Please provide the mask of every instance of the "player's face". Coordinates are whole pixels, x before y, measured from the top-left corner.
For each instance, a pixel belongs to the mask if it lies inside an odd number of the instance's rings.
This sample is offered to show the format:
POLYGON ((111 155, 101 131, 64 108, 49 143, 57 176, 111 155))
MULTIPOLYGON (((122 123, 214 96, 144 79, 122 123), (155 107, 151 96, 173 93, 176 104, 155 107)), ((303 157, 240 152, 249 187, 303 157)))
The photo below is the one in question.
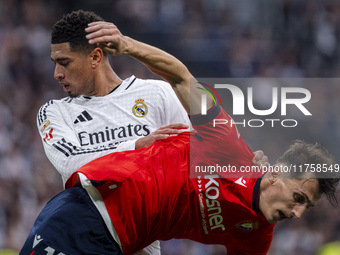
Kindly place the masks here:
POLYGON ((260 209, 270 224, 285 219, 300 218, 306 210, 310 207, 314 206, 317 201, 321 196, 318 191, 318 181, 315 179, 299 179, 281 178, 277 178, 268 188, 267 192, 263 192, 260 197, 260 209))
POLYGON ((74 97, 81 95, 87 95, 89 96, 93 95, 94 87, 94 78, 90 62, 90 56, 80 53, 71 51, 70 48, 69 43, 62 43, 58 44, 51 44, 51 58, 55 65, 54 78, 57 79, 63 88, 68 94, 69 96, 74 97))

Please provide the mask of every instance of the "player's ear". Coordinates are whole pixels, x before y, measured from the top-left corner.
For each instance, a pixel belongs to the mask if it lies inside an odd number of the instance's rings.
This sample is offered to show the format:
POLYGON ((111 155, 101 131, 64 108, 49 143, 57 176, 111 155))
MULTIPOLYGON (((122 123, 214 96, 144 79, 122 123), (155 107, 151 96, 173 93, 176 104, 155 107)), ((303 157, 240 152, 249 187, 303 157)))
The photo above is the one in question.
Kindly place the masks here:
POLYGON ((282 173, 280 170, 281 168, 278 166, 274 166, 269 173, 269 183, 273 185, 275 184, 277 180, 281 177, 282 173))
POLYGON ((94 49, 90 54, 90 59, 91 65, 93 69, 97 68, 98 66, 101 62, 103 58, 103 51, 99 48, 98 47, 94 49))

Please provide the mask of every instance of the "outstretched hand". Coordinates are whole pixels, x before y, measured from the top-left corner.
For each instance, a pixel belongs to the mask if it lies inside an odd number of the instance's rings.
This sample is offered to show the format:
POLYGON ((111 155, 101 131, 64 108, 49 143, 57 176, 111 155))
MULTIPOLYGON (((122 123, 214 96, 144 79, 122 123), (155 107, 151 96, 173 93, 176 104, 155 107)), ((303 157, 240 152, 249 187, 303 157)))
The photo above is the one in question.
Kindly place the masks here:
POLYGON ((96 22, 88 23, 88 27, 84 30, 88 33, 86 36, 90 44, 95 44, 110 55, 121 55, 127 47, 127 40, 126 42, 127 37, 123 36, 117 27, 113 23, 101 21, 96 22))
POLYGON ((146 147, 157 141, 168 138, 171 135, 182 133, 184 130, 189 128, 189 126, 184 124, 176 123, 178 124, 172 124, 163 126, 159 128, 150 134, 144 137, 137 140, 135 144, 135 149, 139 149, 145 147, 146 147))

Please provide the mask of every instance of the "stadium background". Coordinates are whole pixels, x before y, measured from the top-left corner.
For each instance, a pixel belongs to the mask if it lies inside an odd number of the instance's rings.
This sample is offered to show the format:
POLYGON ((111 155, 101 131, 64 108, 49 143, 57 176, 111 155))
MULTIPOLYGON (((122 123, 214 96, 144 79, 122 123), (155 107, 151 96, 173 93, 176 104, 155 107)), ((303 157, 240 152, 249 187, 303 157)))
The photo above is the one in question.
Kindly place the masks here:
MULTIPOLYGON (((214 0, 98 0, 94 1, 44 0, 0 0, 0 225, 0 250, 11 249, 15 251, 20 249, 38 213, 49 199, 61 190, 62 184, 60 178, 45 156, 35 122, 36 113, 41 105, 50 99, 64 97, 62 90, 53 77, 54 65, 50 59, 50 27, 67 12, 81 8, 94 11, 106 19, 117 24, 122 33, 159 47, 173 54, 185 63, 196 77, 256 77, 337 78, 340 73, 339 45, 340 33, 340 2, 328 0, 240 0, 236 1, 214 0)), ((271 159, 275 159, 287 146, 291 138, 302 138, 308 141, 317 140, 329 148, 339 163, 340 149, 338 143, 340 136, 339 126, 340 122, 339 108, 340 85, 329 87, 326 83, 312 88, 313 110, 323 117, 303 124, 311 128, 296 129, 288 139, 280 128, 260 131, 248 129, 240 130, 243 137, 253 149, 262 148, 271 159)), ((318 254, 318 249, 327 243, 340 240, 340 209, 333 209, 323 199, 319 206, 306 214, 302 220, 278 223, 269 255, 293 254, 306 255, 318 254)), ((224 248, 217 246, 203 246, 186 240, 172 240, 162 244, 162 255, 181 254, 225 254, 224 248)), ((119 76, 125 78, 133 74, 141 78, 155 78, 145 67, 125 56, 112 58, 112 65, 119 76)), ((267 98, 264 91, 261 100, 267 98)))

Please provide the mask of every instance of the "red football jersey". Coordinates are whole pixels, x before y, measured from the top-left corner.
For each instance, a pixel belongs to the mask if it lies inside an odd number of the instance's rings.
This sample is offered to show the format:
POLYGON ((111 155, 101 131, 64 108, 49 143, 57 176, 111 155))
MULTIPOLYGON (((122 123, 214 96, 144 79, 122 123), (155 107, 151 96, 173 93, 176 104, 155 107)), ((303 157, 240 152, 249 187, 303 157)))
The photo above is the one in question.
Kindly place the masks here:
MULTIPOLYGON (((245 254, 266 254, 271 243, 274 224, 269 224, 258 209, 259 189, 261 180, 260 173, 240 172, 241 167, 251 166, 254 155, 251 150, 239 135, 235 126, 227 125, 214 125, 213 119, 232 120, 225 111, 218 106, 210 111, 206 116, 193 117, 192 122, 196 132, 187 132, 155 143, 149 147, 137 150, 110 154, 89 163, 77 171, 86 175, 88 179, 102 183, 96 187, 102 196, 111 219, 120 239, 124 254, 131 254, 139 250, 157 240, 168 240, 174 238, 190 239, 205 244, 221 244, 227 247, 228 255, 245 254), (232 170, 238 169, 237 173, 228 171, 214 172, 206 172, 206 166, 215 166, 216 171, 230 165, 232 170)), ((75 173, 67 182, 67 187, 75 185, 76 181, 75 173)))

